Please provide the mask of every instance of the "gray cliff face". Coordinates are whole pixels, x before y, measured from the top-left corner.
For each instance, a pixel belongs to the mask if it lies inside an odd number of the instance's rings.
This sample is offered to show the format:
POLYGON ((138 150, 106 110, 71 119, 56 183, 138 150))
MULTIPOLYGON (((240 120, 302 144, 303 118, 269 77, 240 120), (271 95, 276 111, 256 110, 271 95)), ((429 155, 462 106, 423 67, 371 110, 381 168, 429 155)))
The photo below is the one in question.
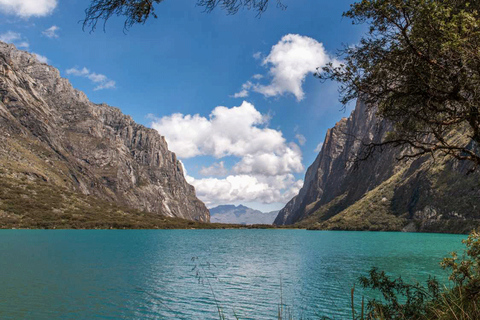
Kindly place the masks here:
POLYGON ((388 123, 377 118, 375 108, 368 108, 360 100, 349 118, 344 118, 328 131, 321 151, 312 165, 308 168, 302 189, 279 213, 274 223, 280 225, 300 223, 307 227, 330 229, 401 230, 406 227, 410 230, 437 231, 461 231, 451 229, 460 228, 460 221, 465 224, 470 220, 478 222, 480 218, 480 177, 478 173, 467 175, 468 164, 441 157, 434 159, 427 156, 408 162, 396 160, 405 152, 398 148, 389 148, 374 154, 366 160, 354 165, 352 159, 364 150, 363 142, 381 141, 392 128, 388 123))
POLYGON ((369 168, 368 172, 364 171, 361 178, 353 166, 352 156, 359 153, 362 147, 362 141, 380 141, 381 138, 390 127, 375 118, 375 110, 367 108, 364 103, 358 102, 350 117, 341 119, 335 126, 327 131, 323 146, 315 161, 308 169, 306 173, 304 185, 297 196, 293 198, 279 213, 274 224, 292 224, 306 217, 316 209, 348 191, 349 198, 357 199, 367 191, 373 188, 392 174, 394 170, 392 154, 383 153, 362 165, 369 168), (356 188, 349 188, 350 183, 354 183, 356 188))
POLYGON ((0 129, 1 137, 0 165, 9 176, 21 175, 30 167, 30 175, 63 187, 140 210, 169 216, 201 221, 209 221, 209 212, 203 203, 196 198, 194 188, 185 181, 181 165, 174 153, 169 151, 165 139, 154 130, 135 123, 130 117, 122 114, 120 110, 104 104, 94 104, 81 92, 74 89, 66 79, 61 78, 58 70, 46 64, 38 62, 32 54, 16 50, 14 46, 0 42, 0 129))

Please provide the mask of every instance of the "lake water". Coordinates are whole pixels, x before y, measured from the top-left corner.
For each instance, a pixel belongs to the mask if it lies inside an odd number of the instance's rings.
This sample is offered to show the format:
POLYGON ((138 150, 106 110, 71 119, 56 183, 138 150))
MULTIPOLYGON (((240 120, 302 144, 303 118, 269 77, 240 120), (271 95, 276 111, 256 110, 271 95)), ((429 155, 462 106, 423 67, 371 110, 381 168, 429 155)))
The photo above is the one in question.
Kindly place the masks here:
MULTIPOLYGON (((317 319, 319 314, 341 318, 350 314, 350 290, 359 275, 363 275, 373 266, 410 281, 425 281, 431 274, 446 280, 446 273, 439 268, 439 261, 451 251, 464 249, 461 241, 465 236, 411 233, 353 232, 333 232, 294 230, 98 230, 0 230, 0 319, 219 319, 215 300, 223 310, 227 319, 234 319, 234 313, 241 319, 276 319, 279 304, 282 300, 296 318, 317 319)), ((363 293, 357 286, 356 297, 360 300, 363 293)))

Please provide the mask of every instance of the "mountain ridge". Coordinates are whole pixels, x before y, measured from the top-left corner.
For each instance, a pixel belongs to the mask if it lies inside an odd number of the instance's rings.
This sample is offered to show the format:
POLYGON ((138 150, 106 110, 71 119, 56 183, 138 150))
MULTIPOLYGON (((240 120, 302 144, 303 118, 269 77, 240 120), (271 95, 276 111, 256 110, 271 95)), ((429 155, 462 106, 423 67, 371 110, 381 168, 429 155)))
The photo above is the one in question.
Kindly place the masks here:
MULTIPOLYGON (((60 72, 53 67, 40 62, 30 53, 18 50, 12 45, 0 42, 0 147, 0 176, 12 182, 19 181, 42 181, 61 189, 95 198, 124 207, 165 216, 205 222, 209 222, 209 212, 203 203, 196 197, 194 188, 185 181, 182 167, 175 154, 169 150, 165 139, 157 131, 135 123, 131 117, 123 114, 118 108, 90 102, 84 93, 73 88, 67 79, 60 77, 60 72)), ((67 211, 65 202, 58 199, 54 201, 63 213, 67 211)), ((0 217, 2 212, 9 212, 7 207, 0 205, 0 217)))
MULTIPOLYGON (((304 185, 299 192, 279 213, 274 223, 278 225, 293 225, 314 229, 357 230, 421 231, 466 233, 476 226, 480 226, 480 173, 468 174, 471 164, 444 157, 435 157, 425 156, 409 161, 397 161, 406 151, 405 149, 391 148, 378 152, 367 159, 354 164, 353 159, 364 150, 364 143, 382 141, 392 128, 389 123, 376 117, 376 108, 366 106, 362 101, 358 101, 350 116, 341 120, 327 132, 322 149, 313 163, 307 170, 304 181, 304 185)), ((456 133, 450 138, 470 142, 460 133, 456 133)))
POLYGON ((243 205, 220 205, 210 209, 211 221, 213 223, 243 224, 244 225, 263 224, 267 224, 271 225, 278 213, 278 211, 264 212, 247 207, 243 205))

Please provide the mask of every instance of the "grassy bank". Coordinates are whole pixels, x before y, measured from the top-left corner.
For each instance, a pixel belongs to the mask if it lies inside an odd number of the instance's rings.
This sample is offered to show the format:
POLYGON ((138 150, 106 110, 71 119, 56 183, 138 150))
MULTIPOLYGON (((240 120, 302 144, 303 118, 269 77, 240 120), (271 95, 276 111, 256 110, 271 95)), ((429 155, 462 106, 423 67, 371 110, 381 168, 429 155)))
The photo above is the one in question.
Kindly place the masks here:
POLYGON ((102 199, 93 195, 86 195, 52 183, 43 179, 26 175, 19 177, 0 176, 0 229, 22 228, 37 229, 192 229, 265 228, 326 230, 365 231, 411 231, 453 233, 467 234, 474 228, 480 228, 480 220, 458 219, 412 220, 404 219, 392 224, 393 220, 385 218, 381 210, 376 213, 372 212, 370 217, 358 224, 354 223, 343 223, 341 215, 335 224, 318 223, 318 220, 323 211, 308 217, 296 224, 287 226, 222 224, 197 222, 178 218, 172 218, 127 207, 109 200, 102 199))
POLYGON ((176 218, 166 217, 158 214, 141 211, 125 207, 110 201, 72 191, 37 179, 33 181, 25 178, 21 180, 5 177, 1 177, 0 182, 0 229, 22 228, 27 229, 214 229, 237 228, 274 228, 270 225, 262 225, 248 226, 229 224, 205 223, 176 218))

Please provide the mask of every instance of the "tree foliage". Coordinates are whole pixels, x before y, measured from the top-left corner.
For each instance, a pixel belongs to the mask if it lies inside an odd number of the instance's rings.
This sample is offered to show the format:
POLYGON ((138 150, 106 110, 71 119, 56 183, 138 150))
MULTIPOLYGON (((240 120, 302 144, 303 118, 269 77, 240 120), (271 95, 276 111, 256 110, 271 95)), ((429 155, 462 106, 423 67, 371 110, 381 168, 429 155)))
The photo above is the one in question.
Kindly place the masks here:
MULTIPOLYGON (((418 283, 412 284, 405 283, 402 278, 392 279, 383 271, 379 271, 375 268, 372 268, 367 277, 360 277, 359 282, 363 288, 378 291, 381 295, 382 299, 372 299, 368 301, 366 311, 366 319, 375 319, 379 318, 386 319, 427 319, 431 302, 438 300, 440 296, 439 283, 435 278, 430 278, 427 282, 426 287, 418 283)), ((365 316, 361 314, 361 319, 365 316)))
POLYGON ((401 158, 417 157, 426 154, 440 154, 449 155, 461 160, 471 160, 477 168, 480 162, 480 1, 466 0, 364 0, 354 3, 344 16, 352 19, 353 24, 368 24, 368 31, 357 45, 346 47, 340 53, 342 65, 330 64, 315 75, 323 80, 329 79, 340 82, 341 102, 345 104, 354 99, 363 99, 368 105, 378 107, 378 116, 391 121, 395 130, 383 141, 367 144, 367 155, 375 149, 386 145, 405 146, 407 151, 401 158))
MULTIPOLYGON (((113 15, 125 17, 124 30, 136 24, 143 24, 151 17, 157 18, 155 11, 156 7, 164 0, 92 0, 90 6, 85 10, 86 16, 83 22, 83 27, 94 31, 99 21, 104 21, 104 28, 106 23, 113 15)), ((204 8, 206 12, 210 12, 218 6, 225 10, 229 14, 235 14, 242 8, 256 11, 259 16, 268 8, 269 0, 197 0, 196 5, 204 8)), ((277 7, 286 8, 280 0, 276 0, 277 7)))

